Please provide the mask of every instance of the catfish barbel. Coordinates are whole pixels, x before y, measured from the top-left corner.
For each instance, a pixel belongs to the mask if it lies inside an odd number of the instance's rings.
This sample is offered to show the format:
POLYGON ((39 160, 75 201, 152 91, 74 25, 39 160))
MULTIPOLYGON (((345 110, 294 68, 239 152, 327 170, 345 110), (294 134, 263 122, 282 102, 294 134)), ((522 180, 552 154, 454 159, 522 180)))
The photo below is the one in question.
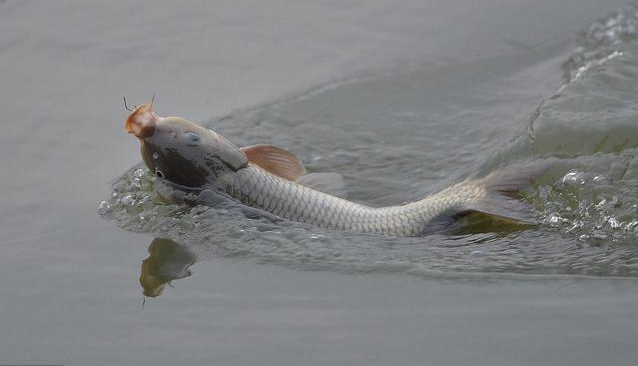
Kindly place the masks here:
POLYGON ((240 148, 216 132, 179 117, 161 117, 152 110, 152 102, 135 107, 125 122, 126 129, 140 140, 142 157, 148 168, 159 178, 189 191, 208 190, 220 192, 245 205, 265 211, 287 220, 306 223, 328 229, 393 236, 417 236, 431 231, 441 223, 451 222, 456 218, 472 213, 481 213, 505 222, 527 224, 535 222, 530 207, 515 197, 518 191, 528 185, 542 171, 537 168, 522 168, 517 171, 497 171, 481 179, 464 181, 415 202, 387 207, 369 207, 323 192, 329 190, 330 179, 324 179, 323 190, 317 174, 307 174, 299 159, 284 149, 268 145, 256 145, 240 148))

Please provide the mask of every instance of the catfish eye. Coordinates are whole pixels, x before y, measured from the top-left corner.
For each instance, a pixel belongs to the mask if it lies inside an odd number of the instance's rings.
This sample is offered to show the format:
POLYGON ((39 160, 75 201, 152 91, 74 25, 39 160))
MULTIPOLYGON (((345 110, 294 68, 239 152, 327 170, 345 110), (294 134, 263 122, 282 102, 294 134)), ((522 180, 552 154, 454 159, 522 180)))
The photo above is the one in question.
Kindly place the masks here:
POLYGON ((159 170, 156 170, 156 173, 155 173, 157 177, 162 178, 166 177, 165 176, 164 173, 159 170))
POLYGON ((195 132, 189 131, 183 133, 184 136, 189 142, 194 143, 199 143, 201 139, 200 135, 195 132))

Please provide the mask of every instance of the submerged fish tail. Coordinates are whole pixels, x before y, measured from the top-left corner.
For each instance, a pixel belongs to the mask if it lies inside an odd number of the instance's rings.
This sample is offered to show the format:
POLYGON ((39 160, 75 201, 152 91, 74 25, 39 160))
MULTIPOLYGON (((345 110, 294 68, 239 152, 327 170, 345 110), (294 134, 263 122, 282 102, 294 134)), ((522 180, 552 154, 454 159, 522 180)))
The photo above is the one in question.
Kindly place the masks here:
POLYGON ((530 225, 534 225, 538 223, 531 206, 522 199, 521 192, 529 186, 548 169, 549 164, 538 164, 496 171, 475 183, 481 186, 484 192, 479 199, 471 200, 467 203, 466 207, 457 212, 457 217, 472 213, 478 213, 483 214, 500 221, 513 224, 530 225))

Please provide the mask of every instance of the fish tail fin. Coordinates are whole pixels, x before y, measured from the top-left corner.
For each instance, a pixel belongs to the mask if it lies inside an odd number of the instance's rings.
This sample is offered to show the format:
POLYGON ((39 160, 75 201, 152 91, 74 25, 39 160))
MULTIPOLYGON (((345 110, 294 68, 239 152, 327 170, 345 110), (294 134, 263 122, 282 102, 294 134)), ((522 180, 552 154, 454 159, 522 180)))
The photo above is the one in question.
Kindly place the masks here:
POLYGON ((522 200, 521 191, 529 186, 544 173, 548 170, 549 164, 543 163, 495 171, 482 179, 473 183, 478 184, 484 188, 485 194, 479 199, 470 203, 460 212, 455 216, 459 217, 474 213, 478 213, 506 223, 521 225, 536 225, 538 222, 531 206, 522 200))

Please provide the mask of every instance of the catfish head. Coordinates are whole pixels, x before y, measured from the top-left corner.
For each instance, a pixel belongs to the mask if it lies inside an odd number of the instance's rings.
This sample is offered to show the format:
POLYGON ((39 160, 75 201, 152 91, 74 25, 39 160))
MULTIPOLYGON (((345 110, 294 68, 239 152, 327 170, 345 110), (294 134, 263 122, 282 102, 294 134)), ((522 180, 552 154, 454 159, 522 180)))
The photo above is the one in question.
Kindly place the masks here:
POLYGON ((248 157, 239 148, 222 136, 211 130, 179 117, 161 117, 152 110, 152 103, 138 105, 126 119, 125 127, 128 132, 136 136, 141 141, 141 153, 145 164, 156 176, 181 186, 191 188, 199 188, 208 187, 217 188, 223 186, 223 182, 233 173, 248 165, 248 157))

